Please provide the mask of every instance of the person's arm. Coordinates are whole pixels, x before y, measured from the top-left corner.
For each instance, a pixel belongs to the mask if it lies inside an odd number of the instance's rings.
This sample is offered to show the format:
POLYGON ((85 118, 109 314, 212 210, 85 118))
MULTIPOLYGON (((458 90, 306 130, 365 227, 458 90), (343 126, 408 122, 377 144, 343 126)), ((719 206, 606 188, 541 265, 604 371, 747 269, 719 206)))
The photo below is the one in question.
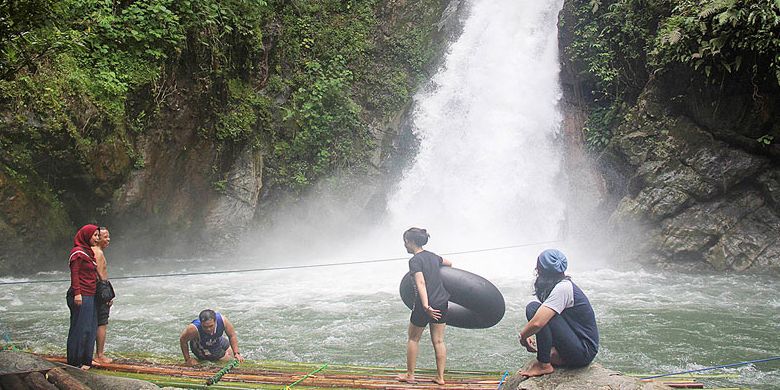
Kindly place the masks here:
POLYGON ((182 333, 180 337, 180 347, 184 358, 185 364, 189 366, 193 366, 198 364, 197 360, 191 357, 189 351, 189 341, 196 337, 197 333, 197 329, 193 324, 189 324, 182 333))
POLYGON ((80 280, 79 282, 80 275, 81 259, 79 254, 75 254, 77 255, 72 256, 69 262, 69 266, 71 271, 71 289, 73 290, 74 298, 74 302, 76 306, 80 306, 82 303, 82 297, 80 289, 80 280))
POLYGON ((530 337, 538 332, 557 314, 561 313, 567 308, 573 306, 574 302, 573 286, 570 282, 564 281, 557 284, 543 302, 535 314, 521 332, 519 336, 522 345, 528 347, 530 337))
POLYGON ((417 289, 423 308, 426 312, 432 319, 437 320, 441 318, 441 314, 439 310, 434 309, 429 305, 425 280, 422 272, 416 272, 414 275, 415 282, 417 289))
POLYGON ((223 314, 222 318, 225 326, 225 331, 228 337, 230 344, 232 350, 235 357, 239 362, 243 362, 244 360, 243 356, 240 354, 239 349, 236 331, 231 322, 223 314))
POLYGON ((445 258, 442 258, 442 266, 447 266, 452 267, 453 264, 452 261, 449 260, 445 258))
POLYGON ((539 307, 536 313, 532 318, 525 326, 520 333, 519 337, 520 339, 520 343, 527 348, 530 344, 529 338, 539 332, 557 313, 552 309, 544 305, 539 307))

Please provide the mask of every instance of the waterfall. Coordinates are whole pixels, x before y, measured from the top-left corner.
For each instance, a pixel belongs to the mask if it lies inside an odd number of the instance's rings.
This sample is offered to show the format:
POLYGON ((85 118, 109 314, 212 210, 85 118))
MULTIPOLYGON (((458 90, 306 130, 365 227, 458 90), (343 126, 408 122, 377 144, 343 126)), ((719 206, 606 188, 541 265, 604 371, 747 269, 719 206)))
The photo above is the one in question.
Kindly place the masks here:
POLYGON ((433 78, 430 86, 416 96, 413 131, 420 141, 418 154, 389 198, 387 207, 388 221, 393 230, 400 232, 411 226, 423 227, 429 230, 438 247, 463 249, 553 240, 558 238, 564 217, 565 186, 559 184, 561 177, 561 144, 557 141, 561 120, 558 105, 561 94, 558 80, 559 66, 557 34, 557 16, 564 1, 516 0, 485 0, 473 2, 461 36, 450 47, 443 66, 433 78))

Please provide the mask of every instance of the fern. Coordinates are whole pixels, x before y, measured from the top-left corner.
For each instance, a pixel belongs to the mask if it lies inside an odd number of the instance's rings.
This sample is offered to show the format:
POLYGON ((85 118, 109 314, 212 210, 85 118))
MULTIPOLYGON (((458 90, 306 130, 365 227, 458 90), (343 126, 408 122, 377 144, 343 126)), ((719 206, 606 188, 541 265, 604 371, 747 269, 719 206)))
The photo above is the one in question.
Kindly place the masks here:
POLYGON ((705 4, 703 9, 699 12, 698 16, 702 19, 708 19, 723 10, 731 8, 736 4, 736 0, 715 0, 705 4))

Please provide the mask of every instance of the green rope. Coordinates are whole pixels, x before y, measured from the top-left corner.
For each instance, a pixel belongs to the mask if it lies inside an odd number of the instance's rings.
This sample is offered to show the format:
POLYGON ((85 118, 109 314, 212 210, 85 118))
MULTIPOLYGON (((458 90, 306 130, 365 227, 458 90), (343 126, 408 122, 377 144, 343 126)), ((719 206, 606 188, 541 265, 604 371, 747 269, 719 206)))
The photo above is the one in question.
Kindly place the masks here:
POLYGON ((232 359, 227 365, 206 381, 206 386, 210 386, 216 383, 226 374, 230 372, 230 370, 234 368, 239 365, 239 361, 236 359, 232 359))
POLYGON ((329 364, 323 364, 322 366, 315 370, 307 374, 303 377, 289 385, 285 387, 285 390, 289 390, 294 386, 313 375, 314 374, 321 371, 326 368, 329 364))

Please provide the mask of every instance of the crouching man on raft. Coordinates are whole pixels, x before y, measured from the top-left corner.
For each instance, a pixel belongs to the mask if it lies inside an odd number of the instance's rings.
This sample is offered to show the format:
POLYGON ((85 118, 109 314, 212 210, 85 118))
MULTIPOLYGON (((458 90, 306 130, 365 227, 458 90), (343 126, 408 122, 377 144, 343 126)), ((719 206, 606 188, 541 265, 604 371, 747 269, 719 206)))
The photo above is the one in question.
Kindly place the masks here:
POLYGON ((184 329, 180 337, 180 345, 186 365, 191 366, 197 365, 199 360, 216 361, 228 361, 236 357, 240 363, 244 360, 239 351, 237 335, 231 322, 219 313, 212 310, 207 309, 202 311, 196 319, 184 329), (195 358, 190 357, 190 350, 194 354, 195 358), (227 333, 227 338, 223 335, 227 333))

